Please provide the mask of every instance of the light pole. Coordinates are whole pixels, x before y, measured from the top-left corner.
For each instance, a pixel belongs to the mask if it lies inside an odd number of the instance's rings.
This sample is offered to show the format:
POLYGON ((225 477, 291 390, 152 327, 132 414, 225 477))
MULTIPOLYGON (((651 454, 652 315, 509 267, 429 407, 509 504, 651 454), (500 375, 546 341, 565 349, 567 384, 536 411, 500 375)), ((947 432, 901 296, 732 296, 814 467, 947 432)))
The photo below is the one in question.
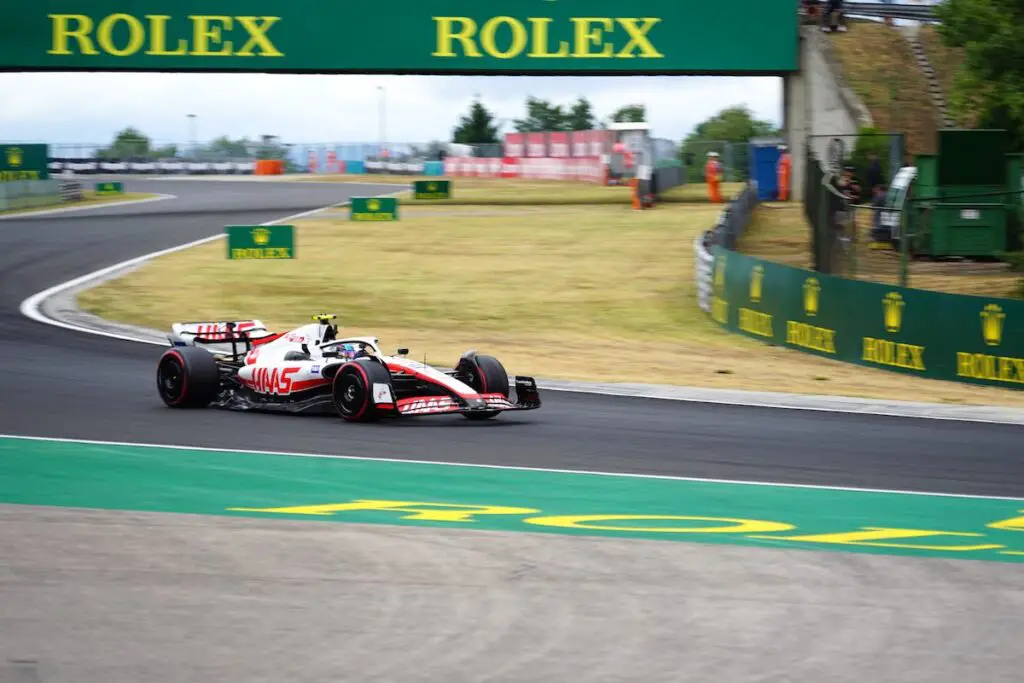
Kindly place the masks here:
POLYGON ((386 147, 387 143, 386 136, 386 127, 385 92, 384 86, 377 86, 379 94, 379 117, 378 126, 379 130, 378 135, 380 142, 381 155, 386 157, 386 147))
POLYGON ((197 115, 193 114, 188 114, 187 117, 189 120, 189 130, 191 151, 193 156, 195 156, 197 144, 196 141, 196 123, 197 115))

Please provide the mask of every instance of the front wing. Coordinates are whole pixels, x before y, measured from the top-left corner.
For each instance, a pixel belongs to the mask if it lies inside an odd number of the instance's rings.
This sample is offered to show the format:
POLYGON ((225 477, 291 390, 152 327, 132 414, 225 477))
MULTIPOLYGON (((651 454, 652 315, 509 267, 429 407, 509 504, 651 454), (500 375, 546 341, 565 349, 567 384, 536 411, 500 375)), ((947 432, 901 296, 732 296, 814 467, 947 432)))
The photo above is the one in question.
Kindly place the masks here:
POLYGON ((541 404, 535 381, 532 377, 515 376, 513 389, 508 398, 499 393, 480 394, 479 399, 471 399, 464 404, 449 396, 432 396, 414 397, 399 399, 395 404, 396 413, 403 416, 460 413, 473 413, 480 412, 530 410, 539 408, 541 404))

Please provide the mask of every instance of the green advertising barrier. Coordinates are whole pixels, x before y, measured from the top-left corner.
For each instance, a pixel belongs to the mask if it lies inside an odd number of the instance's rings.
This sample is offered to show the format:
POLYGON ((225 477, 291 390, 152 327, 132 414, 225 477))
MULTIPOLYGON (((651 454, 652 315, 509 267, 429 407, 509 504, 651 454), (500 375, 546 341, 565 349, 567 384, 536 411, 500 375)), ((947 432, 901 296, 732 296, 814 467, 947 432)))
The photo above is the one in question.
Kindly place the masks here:
POLYGON ((124 194, 123 182, 97 182, 94 187, 95 194, 100 196, 124 194))
POLYGON ((847 362, 929 378, 1024 389, 1024 301, 948 294, 841 278, 773 263, 716 247, 712 251, 715 260, 712 293, 712 318, 728 329, 767 342, 847 362))
MULTIPOLYGON (((0 145, 0 182, 36 181, 49 179, 48 153, 48 144, 25 144, 23 145, 0 145)), ((4 44, 2 38, 0 38, 0 45, 4 44)), ((0 37, 4 31, 0 29, 0 37)))
POLYGON ((414 198, 420 200, 443 199, 451 199, 451 181, 447 180, 418 180, 413 183, 414 198))
POLYGON ((398 220, 398 198, 390 197, 369 198, 363 197, 353 197, 350 203, 350 221, 393 221, 398 220))
POLYGON ((253 226, 238 225, 234 226, 226 226, 225 231, 227 235, 227 259, 234 260, 262 259, 266 260, 289 259, 295 258, 295 249, 294 226, 289 225, 253 226))
POLYGON ((587 3, 498 0, 484 3, 461 0, 393 0, 375 3, 254 0, 52 0, 44 3, 0 2, 0 43, 3 47, 3 70, 184 71, 224 71, 354 73, 502 73, 525 74, 576 73, 721 74, 777 74, 798 71, 798 26, 795 3, 736 0, 727 3, 698 0, 591 0, 587 3))

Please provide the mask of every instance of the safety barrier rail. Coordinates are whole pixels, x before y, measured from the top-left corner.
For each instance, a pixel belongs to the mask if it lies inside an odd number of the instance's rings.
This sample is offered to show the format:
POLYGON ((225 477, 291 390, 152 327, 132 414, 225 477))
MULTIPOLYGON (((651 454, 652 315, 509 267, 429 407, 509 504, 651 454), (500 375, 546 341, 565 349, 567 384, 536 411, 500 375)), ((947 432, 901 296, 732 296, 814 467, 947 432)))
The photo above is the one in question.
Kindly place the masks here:
POLYGON ((725 242, 728 208, 715 228, 705 233, 695 243, 695 271, 698 305, 726 330, 776 345, 841 361, 928 378, 1024 390, 1024 300, 951 294, 849 279, 762 260, 726 248, 725 242))
POLYGON ((843 9, 847 16, 860 16, 901 19, 907 19, 932 22, 937 22, 933 7, 928 5, 891 4, 885 3, 848 3, 844 3, 843 9))

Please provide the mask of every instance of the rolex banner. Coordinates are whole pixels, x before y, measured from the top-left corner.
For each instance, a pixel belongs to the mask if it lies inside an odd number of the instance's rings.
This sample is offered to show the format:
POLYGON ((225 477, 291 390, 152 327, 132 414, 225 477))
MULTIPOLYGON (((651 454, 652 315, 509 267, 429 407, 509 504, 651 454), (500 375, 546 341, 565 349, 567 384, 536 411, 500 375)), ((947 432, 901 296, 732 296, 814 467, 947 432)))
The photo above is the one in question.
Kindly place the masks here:
POLYGON ((22 145, 0 145, 0 182, 36 181, 49 179, 48 158, 48 147, 44 144, 24 144, 22 145))
POLYGON ((956 295, 847 279, 763 261, 715 246, 711 311, 713 319, 729 329, 764 341, 839 360, 930 378, 1024 389, 1024 301, 956 295))
POLYGON ((267 226, 247 225, 235 225, 224 228, 227 238, 227 260, 274 260, 295 258, 295 231, 293 225, 271 225, 267 226))

